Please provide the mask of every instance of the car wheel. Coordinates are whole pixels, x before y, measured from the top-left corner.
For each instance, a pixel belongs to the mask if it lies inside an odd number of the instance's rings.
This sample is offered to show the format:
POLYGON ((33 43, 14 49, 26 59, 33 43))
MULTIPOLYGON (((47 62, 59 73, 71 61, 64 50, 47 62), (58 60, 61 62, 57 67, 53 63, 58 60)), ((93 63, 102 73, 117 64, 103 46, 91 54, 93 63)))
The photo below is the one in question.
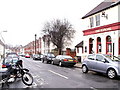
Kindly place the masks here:
POLYGON ((107 72, 107 76, 111 79, 112 79, 116 78, 117 75, 115 70, 113 69, 109 69, 107 72))
POLYGON ((42 60, 42 63, 44 63, 44 60, 42 60))
POLYGON ((86 65, 83 65, 82 67, 82 71, 83 73, 87 73, 88 71, 88 69, 86 65))
POLYGON ((55 62, 51 61, 51 64, 54 65, 54 63, 55 62))
POLYGON ((49 61, 49 64, 51 64, 51 61, 49 61))
POLYGON ((61 67, 63 66, 61 60, 59 63, 60 68, 61 67))

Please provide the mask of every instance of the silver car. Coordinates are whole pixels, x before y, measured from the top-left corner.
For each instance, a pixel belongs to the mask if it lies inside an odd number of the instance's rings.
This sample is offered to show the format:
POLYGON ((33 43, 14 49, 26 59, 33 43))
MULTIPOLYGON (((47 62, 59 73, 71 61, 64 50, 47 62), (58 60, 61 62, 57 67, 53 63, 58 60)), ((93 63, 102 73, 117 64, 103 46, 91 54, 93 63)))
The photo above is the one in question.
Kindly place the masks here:
POLYGON ((104 54, 89 54, 84 60, 82 63, 82 72, 85 73, 87 73, 90 69, 90 71, 94 71, 107 74, 108 77, 112 79, 118 77, 116 76, 120 76, 120 58, 116 57, 117 56, 112 56, 104 54))

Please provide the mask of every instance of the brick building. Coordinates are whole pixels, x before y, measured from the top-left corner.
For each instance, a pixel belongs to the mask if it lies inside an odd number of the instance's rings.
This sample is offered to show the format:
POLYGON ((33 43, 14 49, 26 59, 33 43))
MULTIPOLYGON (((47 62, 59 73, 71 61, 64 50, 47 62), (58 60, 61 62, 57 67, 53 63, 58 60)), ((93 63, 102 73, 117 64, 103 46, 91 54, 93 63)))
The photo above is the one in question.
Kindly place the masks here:
POLYGON ((37 39, 35 40, 37 41, 33 41, 24 46, 24 53, 26 54, 30 54, 31 55, 37 53, 35 54, 40 54, 42 51, 41 52, 42 48, 41 50, 42 46, 41 42, 42 44, 41 38, 37 39), (36 44, 35 45, 35 43, 36 43, 36 44))

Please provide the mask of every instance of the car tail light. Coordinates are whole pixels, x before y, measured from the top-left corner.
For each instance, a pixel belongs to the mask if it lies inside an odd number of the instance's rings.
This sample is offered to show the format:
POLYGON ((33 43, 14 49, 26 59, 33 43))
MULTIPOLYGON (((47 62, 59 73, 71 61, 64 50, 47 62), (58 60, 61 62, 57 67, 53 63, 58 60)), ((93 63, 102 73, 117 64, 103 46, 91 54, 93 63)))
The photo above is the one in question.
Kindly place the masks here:
POLYGON ((6 68, 6 65, 2 65, 2 68, 6 68))
POLYGON ((68 61, 68 59, 64 59, 64 61, 68 61))
POLYGON ((72 61, 77 63, 77 60, 72 61))

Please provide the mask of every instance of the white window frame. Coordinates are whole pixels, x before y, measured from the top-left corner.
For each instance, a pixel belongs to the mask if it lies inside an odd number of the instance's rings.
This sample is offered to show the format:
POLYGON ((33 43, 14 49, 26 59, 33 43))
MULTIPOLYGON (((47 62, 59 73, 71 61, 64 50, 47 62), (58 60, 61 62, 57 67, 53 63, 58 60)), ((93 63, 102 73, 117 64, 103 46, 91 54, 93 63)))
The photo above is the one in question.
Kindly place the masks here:
POLYGON ((100 26, 100 14, 99 14, 95 16, 96 22, 96 26, 100 26))
POLYGON ((94 27, 94 17, 90 17, 89 20, 90 18, 90 26, 91 28, 94 27))

